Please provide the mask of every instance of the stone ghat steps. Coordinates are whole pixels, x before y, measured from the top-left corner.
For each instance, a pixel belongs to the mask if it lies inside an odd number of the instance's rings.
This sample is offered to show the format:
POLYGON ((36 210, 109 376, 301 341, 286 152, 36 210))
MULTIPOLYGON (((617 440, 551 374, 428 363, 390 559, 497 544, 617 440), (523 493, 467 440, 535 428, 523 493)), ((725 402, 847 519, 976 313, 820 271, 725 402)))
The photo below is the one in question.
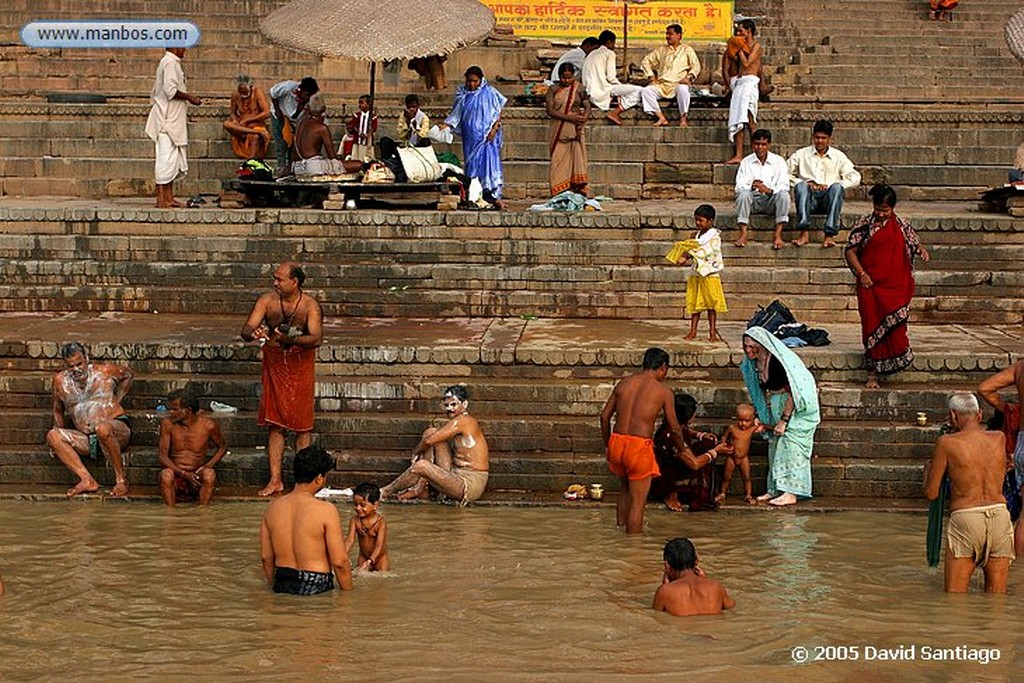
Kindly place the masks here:
MULTIPOLYGON (((864 186, 850 194, 859 198, 874 181, 896 185, 903 198, 974 200, 980 190, 1006 182, 1006 169, 1015 151, 1014 142, 1024 135, 1020 112, 976 110, 950 114, 894 109, 864 113, 813 110, 784 104, 782 109, 766 108, 760 125, 774 130, 774 149, 785 155, 808 143, 810 126, 820 115, 836 118, 835 145, 849 154, 861 170, 864 186)), ((152 147, 141 131, 147 108, 135 105, 71 105, 0 105, 0 171, 4 195, 136 196, 152 194, 152 147), (70 128, 76 137, 66 138, 70 128)), ((691 127, 652 128, 642 115, 630 111, 624 127, 611 126, 596 115, 588 130, 592 191, 619 198, 656 198, 731 199, 736 168, 720 163, 732 153, 725 134, 726 110, 704 109, 691 112, 691 127)), ((547 197, 547 119, 538 107, 510 107, 505 114, 505 197, 547 197)), ((222 128, 225 109, 201 107, 190 113, 190 173, 175 185, 180 195, 217 194, 222 180, 234 178, 237 166, 222 128)), ((386 131, 398 113, 394 107, 382 111, 386 131)), ((436 117, 446 114, 446 105, 428 110, 436 117)))
MULTIPOLYGON (((439 399, 446 387, 462 382, 471 384, 473 412, 495 419, 565 417, 577 417, 592 421, 601 411, 618 377, 594 378, 520 377, 513 367, 502 375, 461 378, 455 375, 428 377, 420 375, 390 376, 336 374, 347 369, 330 363, 318 369, 316 409, 318 413, 429 415, 438 411, 439 399)), ((902 381, 884 390, 867 390, 852 381, 819 381, 819 398, 823 420, 871 420, 913 425, 918 412, 927 412, 932 422, 943 420, 950 393, 975 391, 977 382, 947 381, 939 386, 902 381)), ((203 397, 200 406, 207 410, 210 400, 228 404, 250 415, 258 408, 260 390, 259 365, 236 363, 237 374, 203 374, 187 381, 180 373, 144 373, 135 363, 131 364, 138 375, 124 404, 133 414, 160 419, 158 406, 165 403, 168 392, 187 385, 203 397)), ((706 368, 674 367, 668 385, 675 390, 691 394, 702 407, 697 421, 706 425, 730 420, 735 405, 750 401, 736 368, 722 368, 713 374, 706 368)), ((22 371, 6 368, 0 376, 0 409, 23 411, 50 409, 52 371, 22 371)), ((235 424, 239 418, 227 414, 213 413, 221 422, 235 424)))
MULTIPOLYGON (((417 315, 444 317, 504 317, 517 316, 564 317, 683 319, 684 289, 681 284, 674 292, 659 293, 642 291, 578 292, 575 285, 556 291, 538 291, 534 289, 510 289, 506 291, 467 291, 455 289, 393 291, 376 288, 368 290, 351 289, 342 295, 345 299, 324 302, 324 315, 355 315, 373 317, 411 317, 417 315)), ((181 288, 100 285, 91 287, 60 286, 46 287, 0 286, 0 311, 11 313, 36 312, 101 312, 105 311, 187 313, 202 309, 215 313, 246 310, 253 295, 231 289, 218 291, 205 287, 181 288)), ((977 324, 1019 323, 1024 312, 1024 300, 1002 299, 981 293, 977 296, 921 296, 915 299, 911 322, 956 323, 967 317, 977 324)), ((770 295, 745 294, 731 283, 725 289, 731 318, 746 320, 771 298, 780 296, 809 319, 853 323, 858 320, 855 296, 826 293, 805 294, 774 289, 770 295)))
MULTIPOLYGON (((895 459, 879 458, 850 461, 840 458, 817 457, 812 461, 813 493, 818 496, 919 497, 921 463, 895 459)), ((578 461, 531 457, 528 453, 507 458, 492 452, 488 488, 492 490, 511 489, 541 491, 562 491, 571 483, 601 483, 612 490, 618 488, 618 482, 608 471, 603 456, 578 461)), ((351 487, 362 481, 370 481, 382 486, 409 465, 408 451, 335 449, 336 470, 329 474, 328 485, 336 488, 351 487)), ((42 448, 0 448, 0 484, 31 485, 49 484, 72 485, 76 478, 42 448)), ((219 486, 262 487, 269 476, 264 449, 232 448, 216 469, 219 486)), ((145 485, 157 482, 161 466, 154 450, 148 447, 132 448, 129 453, 126 471, 130 484, 145 485)), ((755 490, 763 484, 766 474, 766 456, 755 452, 751 457, 751 467, 755 490)), ((109 488, 113 483, 113 472, 109 465, 89 460, 87 466, 101 484, 109 488)), ((736 475, 730 488, 730 495, 742 495, 742 481, 736 475)), ((290 485, 291 452, 285 454, 285 481, 290 485)))

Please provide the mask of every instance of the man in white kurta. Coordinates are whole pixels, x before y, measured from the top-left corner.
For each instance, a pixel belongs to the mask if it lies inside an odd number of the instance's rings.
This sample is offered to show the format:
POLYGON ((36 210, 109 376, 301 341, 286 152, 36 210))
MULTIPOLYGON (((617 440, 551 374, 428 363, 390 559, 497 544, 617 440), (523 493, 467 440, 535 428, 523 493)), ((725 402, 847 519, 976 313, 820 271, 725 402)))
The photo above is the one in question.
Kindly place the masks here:
POLYGON ((186 92, 185 77, 180 63, 184 56, 185 48, 168 48, 158 66, 155 81, 151 95, 152 106, 145 129, 146 134, 154 141, 156 148, 155 175, 157 208, 170 208, 184 206, 173 198, 173 182, 181 174, 187 173, 188 167, 186 153, 188 143, 187 124, 187 104, 201 105, 201 99, 186 92))
POLYGON ((701 72, 701 64, 695 52, 690 46, 682 44, 683 28, 678 24, 672 24, 666 28, 666 43, 647 54, 642 61, 641 66, 650 83, 641 90, 644 112, 655 115, 657 119, 655 126, 666 126, 668 122, 662 112, 657 99, 675 97, 680 114, 680 126, 687 126, 687 115, 690 104, 690 86, 701 72))
POLYGON ((612 31, 604 30, 597 39, 602 45, 586 56, 583 66, 582 81, 593 105, 606 112, 607 118, 618 125, 622 125, 621 113, 639 103, 641 86, 620 83, 617 77, 615 49, 616 36, 612 31), (610 111, 612 96, 618 96, 618 106, 614 111, 610 111))

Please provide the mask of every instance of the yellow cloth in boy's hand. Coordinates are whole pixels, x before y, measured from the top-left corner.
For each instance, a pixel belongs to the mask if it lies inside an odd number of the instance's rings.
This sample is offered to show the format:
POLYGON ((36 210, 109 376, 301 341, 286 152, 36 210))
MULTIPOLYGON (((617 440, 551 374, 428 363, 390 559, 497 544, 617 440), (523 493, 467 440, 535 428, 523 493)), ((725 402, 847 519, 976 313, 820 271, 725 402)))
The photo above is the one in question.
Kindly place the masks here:
POLYGON ((701 247, 699 241, 695 239, 687 239, 687 240, 676 242, 671 249, 665 256, 666 260, 677 265, 682 262, 686 254, 701 247))

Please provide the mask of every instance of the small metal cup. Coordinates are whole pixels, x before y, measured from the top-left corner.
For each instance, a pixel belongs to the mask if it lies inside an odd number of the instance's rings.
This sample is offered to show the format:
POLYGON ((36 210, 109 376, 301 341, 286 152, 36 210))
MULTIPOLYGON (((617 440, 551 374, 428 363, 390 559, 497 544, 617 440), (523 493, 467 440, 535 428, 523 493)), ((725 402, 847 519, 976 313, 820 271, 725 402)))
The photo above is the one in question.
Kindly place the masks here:
POLYGON ((918 412, 916 415, 916 421, 919 426, 926 426, 928 422, 928 415, 924 412, 918 412))

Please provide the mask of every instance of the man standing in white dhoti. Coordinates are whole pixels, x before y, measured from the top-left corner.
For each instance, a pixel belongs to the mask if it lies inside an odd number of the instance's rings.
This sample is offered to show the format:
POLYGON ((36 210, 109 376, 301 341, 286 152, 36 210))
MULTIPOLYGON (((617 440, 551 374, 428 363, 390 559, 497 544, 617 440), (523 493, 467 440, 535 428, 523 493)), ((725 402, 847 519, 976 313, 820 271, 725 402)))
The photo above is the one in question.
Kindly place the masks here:
POLYGON ((152 106, 145 129, 146 134, 154 141, 156 148, 155 173, 157 208, 171 208, 185 206, 175 200, 173 194, 173 183, 179 174, 187 173, 188 168, 186 150, 188 144, 187 123, 187 104, 200 105, 202 100, 186 91, 185 77, 180 63, 185 53, 185 47, 168 47, 158 66, 151 96, 152 106))
POLYGON ((735 155, 724 163, 728 164, 738 164, 743 160, 744 140, 744 127, 752 133, 757 130, 757 121, 760 79, 758 75, 762 66, 762 46, 756 39, 756 26, 752 20, 746 19, 739 23, 735 36, 746 43, 746 47, 737 51, 735 75, 729 84, 732 92, 728 125, 730 139, 735 145, 735 155))

